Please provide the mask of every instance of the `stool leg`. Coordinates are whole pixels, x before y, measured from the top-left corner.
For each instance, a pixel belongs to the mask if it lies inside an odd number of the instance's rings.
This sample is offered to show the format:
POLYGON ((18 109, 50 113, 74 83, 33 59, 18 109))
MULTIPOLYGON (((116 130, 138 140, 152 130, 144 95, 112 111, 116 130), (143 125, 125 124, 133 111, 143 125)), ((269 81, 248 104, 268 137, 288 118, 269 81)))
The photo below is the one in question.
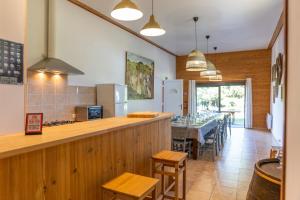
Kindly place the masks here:
MULTIPOLYGON (((165 177, 163 172, 161 175, 161 186, 162 194, 164 197, 165 193, 165 177)), ((162 168, 162 170, 160 171, 164 172, 165 170, 165 166, 163 163, 162 168)))
MULTIPOLYGON (((152 177, 155 178, 156 170, 156 164, 155 160, 152 160, 152 177)), ((154 191, 152 193, 152 199, 155 199, 156 200, 157 194, 156 196, 156 191, 157 187, 155 187, 154 191)))
POLYGON ((186 176, 187 164, 187 160, 185 159, 183 164, 184 164, 183 179, 183 184, 182 182, 183 186, 183 200, 186 200, 186 176))
POLYGON ((152 177, 155 178, 155 175, 156 169, 155 166, 156 168, 155 164, 156 165, 154 160, 152 160, 152 177))
POLYGON ((152 200, 156 200, 157 195, 156 194, 156 186, 152 192, 152 200))
POLYGON ((178 200, 179 200, 179 166, 177 163, 175 166, 175 198, 173 199, 178 200))

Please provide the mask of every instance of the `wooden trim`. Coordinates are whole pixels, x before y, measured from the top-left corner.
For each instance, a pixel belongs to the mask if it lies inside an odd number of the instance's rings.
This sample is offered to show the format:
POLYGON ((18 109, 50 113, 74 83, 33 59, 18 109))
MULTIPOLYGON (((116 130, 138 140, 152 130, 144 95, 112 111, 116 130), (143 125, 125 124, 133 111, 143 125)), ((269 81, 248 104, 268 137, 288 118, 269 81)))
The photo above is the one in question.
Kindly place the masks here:
POLYGON ((170 51, 154 42, 150 40, 136 32, 129 28, 113 20, 107 16, 97 10, 94 9, 86 4, 85 4, 78 0, 67 0, 70 2, 93 14, 106 21, 120 28, 137 37, 145 41, 162 50, 170 54, 170 55, 177 56, 176 54, 170 51))
POLYGON ((285 14, 286 12, 284 11, 282 12, 276 27, 271 39, 268 46, 268 49, 272 49, 273 46, 276 41, 276 38, 277 40, 279 34, 285 23, 285 14))
POLYGON ((284 121, 285 119, 284 126, 283 145, 283 170, 282 179, 281 196, 281 200, 285 200, 286 192, 286 172, 287 166, 286 168, 287 162, 287 136, 287 113, 288 87, 287 88, 288 82, 288 51, 288 33, 289 27, 288 18, 288 6, 289 0, 284 0, 284 8, 285 26, 284 37, 285 45, 284 43, 285 55, 284 63, 285 81, 285 86, 284 84, 285 90, 285 100, 284 105, 285 109, 284 114, 284 121))
POLYGON ((196 81, 196 85, 207 86, 219 86, 234 85, 245 85, 246 83, 246 81, 244 80, 233 80, 231 81, 221 81, 217 82, 201 81, 196 81))

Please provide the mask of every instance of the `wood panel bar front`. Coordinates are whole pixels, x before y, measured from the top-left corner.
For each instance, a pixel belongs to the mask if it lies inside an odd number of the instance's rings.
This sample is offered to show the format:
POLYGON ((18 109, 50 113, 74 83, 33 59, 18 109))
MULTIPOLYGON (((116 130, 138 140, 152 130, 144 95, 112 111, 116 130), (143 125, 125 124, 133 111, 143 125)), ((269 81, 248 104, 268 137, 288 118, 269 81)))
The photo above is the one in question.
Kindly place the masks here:
POLYGON ((132 126, 121 128, 114 130, 69 142, 48 147, 0 159, 0 200, 50 200, 106 200, 110 198, 102 195, 101 185, 107 181, 126 172, 130 172, 147 176, 151 176, 151 156, 159 151, 171 148, 171 135, 170 116, 152 120, 148 119, 132 126))

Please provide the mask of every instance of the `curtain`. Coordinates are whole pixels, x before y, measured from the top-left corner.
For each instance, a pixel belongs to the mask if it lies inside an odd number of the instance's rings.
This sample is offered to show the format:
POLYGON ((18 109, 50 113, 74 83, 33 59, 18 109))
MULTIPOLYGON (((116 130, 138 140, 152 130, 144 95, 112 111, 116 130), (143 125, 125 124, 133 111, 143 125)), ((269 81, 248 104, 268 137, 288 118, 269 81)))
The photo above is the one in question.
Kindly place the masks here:
POLYGON ((252 106, 252 80, 251 78, 247 78, 246 80, 245 91, 245 128, 252 128, 253 119, 252 106))
POLYGON ((196 102, 196 81, 194 80, 189 80, 189 93, 188 100, 189 98, 188 107, 188 113, 192 115, 195 115, 197 113, 196 102))

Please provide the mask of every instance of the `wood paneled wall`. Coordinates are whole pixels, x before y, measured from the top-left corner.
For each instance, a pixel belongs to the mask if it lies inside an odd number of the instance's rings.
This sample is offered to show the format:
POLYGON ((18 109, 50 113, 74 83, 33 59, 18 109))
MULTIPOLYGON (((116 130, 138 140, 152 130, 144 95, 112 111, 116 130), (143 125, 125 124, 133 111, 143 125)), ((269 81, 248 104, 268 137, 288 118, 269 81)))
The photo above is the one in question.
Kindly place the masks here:
MULTIPOLYGON (((262 129, 266 129, 266 115, 270 110, 270 100, 271 66, 271 50, 255 50, 253 51, 247 51, 224 53, 212 54, 208 54, 207 58, 215 64, 217 68, 222 71, 223 81, 226 82, 242 81, 248 78, 252 78, 253 90, 253 128, 262 129)), ((186 56, 178 56, 176 60, 177 65, 176 70, 176 79, 184 79, 184 113, 187 113, 188 107, 188 80, 195 80, 198 82, 208 82, 208 80, 200 77, 199 72, 189 72, 185 70, 186 62, 186 56)))
POLYGON ((102 194, 101 185, 105 182, 121 174, 126 171, 144 175, 151 176, 151 156, 159 151, 171 148, 171 134, 170 119, 165 119, 142 125, 100 135, 81 140, 12 157, 0 160, 0 200, 87 200, 106 200, 111 198, 102 194))

